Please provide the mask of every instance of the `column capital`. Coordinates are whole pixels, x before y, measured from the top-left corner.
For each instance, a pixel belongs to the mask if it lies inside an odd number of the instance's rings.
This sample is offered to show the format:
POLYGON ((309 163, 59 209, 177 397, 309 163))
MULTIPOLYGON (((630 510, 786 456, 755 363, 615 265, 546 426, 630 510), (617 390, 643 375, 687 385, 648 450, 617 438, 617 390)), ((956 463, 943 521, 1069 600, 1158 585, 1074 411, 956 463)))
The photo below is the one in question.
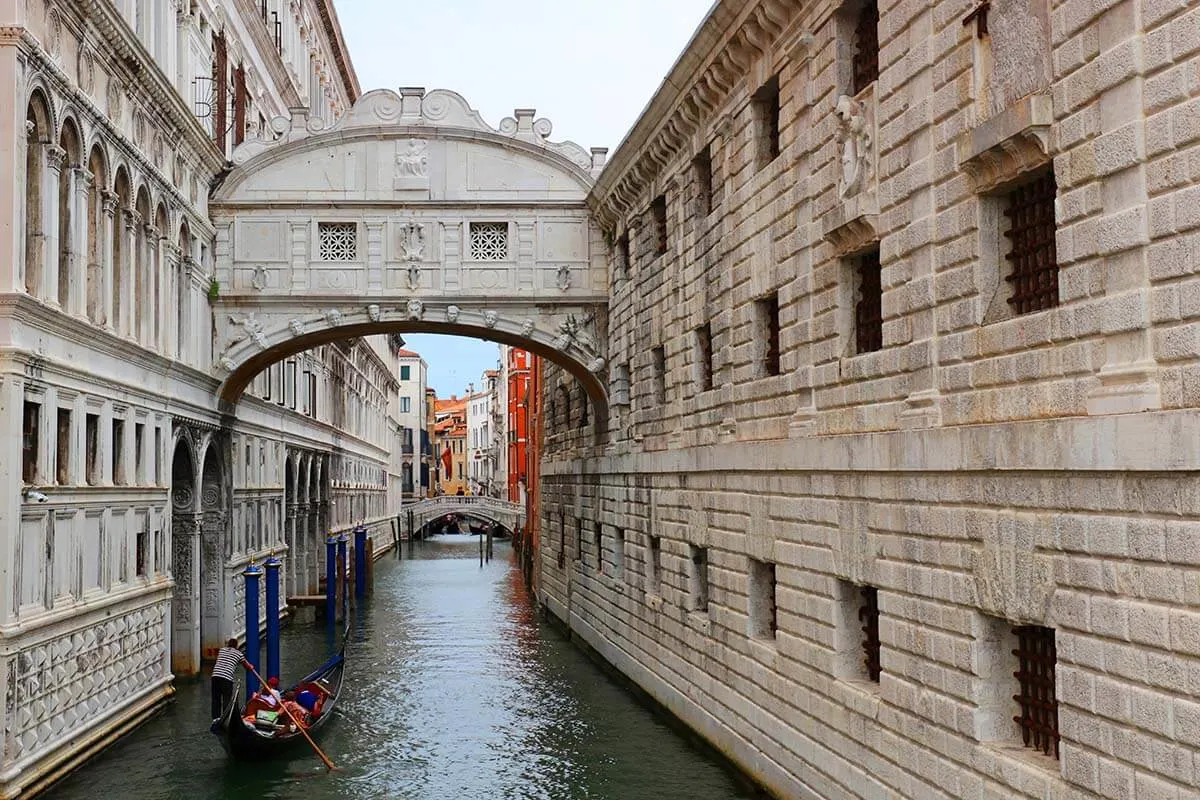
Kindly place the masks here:
POLYGON ((84 192, 88 191, 91 187, 96 177, 88 169, 81 167, 72 168, 73 175, 76 181, 76 185, 77 191, 84 192))
POLYGON ((122 207, 122 214, 127 233, 136 233, 137 229, 141 224, 141 215, 135 209, 128 207, 122 207))
POLYGON ((51 143, 45 145, 46 168, 56 173, 60 173, 65 165, 66 151, 57 145, 51 143))
POLYGON ((106 190, 101 190, 101 198, 102 208, 105 215, 110 218, 114 219, 119 199, 116 193, 106 190))

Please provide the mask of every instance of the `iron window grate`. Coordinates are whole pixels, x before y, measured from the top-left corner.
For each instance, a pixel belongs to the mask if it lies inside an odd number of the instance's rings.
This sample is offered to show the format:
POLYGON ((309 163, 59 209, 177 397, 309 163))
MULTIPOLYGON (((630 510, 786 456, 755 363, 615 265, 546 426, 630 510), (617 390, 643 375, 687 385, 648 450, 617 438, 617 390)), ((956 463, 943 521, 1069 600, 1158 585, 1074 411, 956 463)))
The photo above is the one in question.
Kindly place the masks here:
POLYGON ((860 587, 861 603, 858 614, 862 627, 862 645, 864 653, 864 664, 866 673, 869 679, 874 682, 879 682, 881 673, 880 652, 878 593, 877 589, 873 587, 860 587))
POLYGON ((1019 693, 1013 696, 1021 711, 1014 719, 1021 729, 1024 746, 1059 758, 1058 706, 1056 698, 1055 681, 1056 657, 1055 633, 1053 629, 1040 626, 1021 626, 1013 629, 1019 643, 1013 654, 1018 658, 1018 671, 1014 673, 1019 685, 1019 693))
POLYGON ((882 346, 882 296, 880 254, 877 248, 859 257, 857 261, 857 280, 859 288, 859 296, 855 308, 855 339, 857 353, 863 353, 880 350, 882 346))
POLYGON ((879 78, 879 44, 878 35, 879 13, 877 0, 869 0, 863 4, 858 16, 854 33, 855 49, 852 65, 853 79, 853 93, 857 95, 879 78))
POLYGON ((1006 258, 1011 267, 1011 274, 1005 279, 1011 284, 1011 296, 1008 301, 1017 315, 1051 308, 1059 304, 1057 256, 1055 238, 1055 211, 1056 185, 1053 170, 1047 170, 1034 180, 1009 192, 1005 212, 1009 222, 1009 229, 1006 233, 1010 246, 1006 258))

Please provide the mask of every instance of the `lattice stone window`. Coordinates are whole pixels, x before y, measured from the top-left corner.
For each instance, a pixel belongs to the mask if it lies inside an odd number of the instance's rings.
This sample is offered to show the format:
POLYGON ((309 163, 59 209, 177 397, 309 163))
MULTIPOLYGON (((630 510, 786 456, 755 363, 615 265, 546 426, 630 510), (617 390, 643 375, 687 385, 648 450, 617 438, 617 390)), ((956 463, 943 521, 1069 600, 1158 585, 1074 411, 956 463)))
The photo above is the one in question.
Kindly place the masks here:
POLYGON ((508 239, 509 227, 507 222, 471 222, 469 226, 470 240, 470 256, 473 261, 502 261, 508 259, 508 239))
POLYGON ((342 261, 353 261, 358 259, 358 227, 356 222, 318 222, 319 257, 321 261, 337 262, 342 261))

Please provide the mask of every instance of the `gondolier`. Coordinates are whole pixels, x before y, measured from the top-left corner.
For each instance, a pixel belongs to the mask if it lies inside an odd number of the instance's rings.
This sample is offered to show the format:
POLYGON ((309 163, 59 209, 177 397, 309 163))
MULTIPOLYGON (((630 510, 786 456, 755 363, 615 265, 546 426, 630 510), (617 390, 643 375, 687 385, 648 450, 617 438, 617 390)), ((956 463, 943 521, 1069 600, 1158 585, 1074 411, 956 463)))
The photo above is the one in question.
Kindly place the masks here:
POLYGON ((212 671, 211 686, 211 706, 213 722, 217 722, 232 699, 237 667, 245 664, 245 657, 240 649, 236 639, 230 638, 225 647, 220 649, 212 671))

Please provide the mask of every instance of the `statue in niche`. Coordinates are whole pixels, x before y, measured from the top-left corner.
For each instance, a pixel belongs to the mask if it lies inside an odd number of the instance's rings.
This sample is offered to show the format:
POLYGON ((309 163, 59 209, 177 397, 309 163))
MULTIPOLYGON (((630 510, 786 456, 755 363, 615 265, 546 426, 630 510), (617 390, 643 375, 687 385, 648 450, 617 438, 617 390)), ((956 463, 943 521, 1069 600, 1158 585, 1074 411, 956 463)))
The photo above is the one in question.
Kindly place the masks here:
POLYGON ((406 178, 426 178, 428 173, 427 141, 414 138, 409 140, 406 149, 402 152, 397 154, 396 158, 395 177, 399 179, 406 178))
POLYGON ((835 109, 838 124, 837 139, 840 151, 841 169, 841 183, 838 194, 844 199, 859 193, 863 189, 870 174, 870 160, 873 143, 866 112, 862 105, 847 95, 842 95, 838 99, 835 109))

